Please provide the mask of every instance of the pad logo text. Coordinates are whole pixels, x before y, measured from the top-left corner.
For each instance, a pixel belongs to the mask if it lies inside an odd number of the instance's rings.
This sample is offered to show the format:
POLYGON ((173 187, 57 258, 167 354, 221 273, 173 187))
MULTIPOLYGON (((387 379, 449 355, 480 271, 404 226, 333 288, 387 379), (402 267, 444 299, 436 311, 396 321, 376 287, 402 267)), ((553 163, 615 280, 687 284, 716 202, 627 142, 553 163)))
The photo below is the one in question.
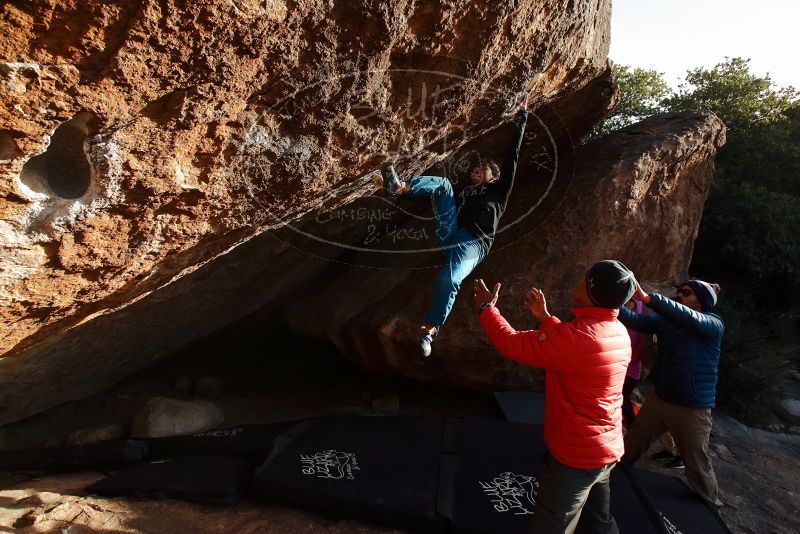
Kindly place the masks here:
POLYGON ((478 481, 485 495, 489 497, 495 510, 501 513, 510 512, 516 515, 530 515, 534 513, 535 501, 539 484, 535 477, 524 475, 518 475, 506 471, 488 482, 478 481))
POLYGON ((355 454, 333 450, 326 450, 312 455, 300 455, 302 473, 306 475, 311 475, 319 478, 338 479, 345 479, 354 480, 356 472, 360 470, 355 454))

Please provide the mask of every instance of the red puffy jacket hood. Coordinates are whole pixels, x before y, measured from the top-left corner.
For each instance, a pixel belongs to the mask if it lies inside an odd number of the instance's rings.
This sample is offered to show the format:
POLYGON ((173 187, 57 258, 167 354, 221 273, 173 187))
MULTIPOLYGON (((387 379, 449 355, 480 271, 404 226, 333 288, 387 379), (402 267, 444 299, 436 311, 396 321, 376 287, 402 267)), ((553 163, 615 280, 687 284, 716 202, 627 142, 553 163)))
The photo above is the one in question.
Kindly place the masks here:
POLYGON ((495 307, 487 307, 480 315, 481 323, 490 341, 503 356, 521 363, 546 370, 545 426, 544 437, 551 454, 560 462, 571 467, 583 469, 596 469, 619 460, 624 452, 621 409, 623 384, 631 355, 630 338, 625 327, 617 320, 618 311, 599 307, 572 308, 575 319, 565 324, 555 317, 546 318, 540 325, 540 330, 515 331, 495 307))

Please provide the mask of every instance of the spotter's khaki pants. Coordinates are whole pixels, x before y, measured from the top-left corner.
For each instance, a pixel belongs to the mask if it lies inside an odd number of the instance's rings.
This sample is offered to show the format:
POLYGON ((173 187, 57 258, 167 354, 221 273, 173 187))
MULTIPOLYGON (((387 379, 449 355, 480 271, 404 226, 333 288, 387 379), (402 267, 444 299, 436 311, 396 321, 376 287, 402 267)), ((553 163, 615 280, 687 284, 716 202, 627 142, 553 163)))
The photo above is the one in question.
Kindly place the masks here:
POLYGON ((679 454, 685 463, 685 473, 690 487, 712 507, 722 506, 719 496, 718 486, 708 452, 710 431, 712 427, 711 408, 696 408, 681 406, 665 402, 653 391, 648 397, 625 438, 625 455, 622 462, 633 463, 648 450, 653 442, 667 430, 672 436, 679 454))

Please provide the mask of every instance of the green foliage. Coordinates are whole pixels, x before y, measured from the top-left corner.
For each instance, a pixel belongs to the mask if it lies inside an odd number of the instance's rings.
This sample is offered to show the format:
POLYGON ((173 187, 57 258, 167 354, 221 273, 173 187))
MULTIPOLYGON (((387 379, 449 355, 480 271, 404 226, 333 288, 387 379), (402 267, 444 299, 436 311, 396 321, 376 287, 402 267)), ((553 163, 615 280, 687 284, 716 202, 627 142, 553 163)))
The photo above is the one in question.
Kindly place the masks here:
POLYGON ((788 308, 800 295, 800 239, 800 198, 784 193, 772 191, 762 186, 734 180, 722 169, 706 208, 696 243, 692 270, 697 273, 742 283, 755 298, 771 307, 788 308))
POLYGON ((720 363, 717 393, 717 405, 749 424, 758 424, 770 419, 772 408, 781 396, 781 377, 784 371, 785 362, 794 356, 798 349, 797 338, 791 333, 796 332, 800 308, 782 312, 773 312, 754 304, 751 296, 744 291, 734 291, 721 300, 717 312, 724 317, 726 326, 720 363))
POLYGON ((670 93, 670 89, 662 74, 654 70, 649 70, 622 65, 612 64, 612 73, 614 82, 618 89, 619 101, 609 117, 593 131, 592 137, 600 136, 636 122, 646 117, 662 111, 662 103, 670 93))
POLYGON ((749 183, 765 187, 770 190, 800 196, 800 106, 796 105, 785 110, 782 115, 766 122, 753 124, 745 130, 729 129, 727 142, 717 157, 717 166, 730 183, 749 183))
POLYGON ((686 81, 680 85, 678 91, 664 100, 664 108, 675 111, 698 110, 711 110, 721 118, 732 131, 741 132, 755 125, 763 124, 782 118, 787 109, 791 107, 798 97, 797 91, 793 87, 776 88, 768 75, 762 78, 749 71, 749 59, 729 58, 709 70, 701 67, 687 71, 686 81))

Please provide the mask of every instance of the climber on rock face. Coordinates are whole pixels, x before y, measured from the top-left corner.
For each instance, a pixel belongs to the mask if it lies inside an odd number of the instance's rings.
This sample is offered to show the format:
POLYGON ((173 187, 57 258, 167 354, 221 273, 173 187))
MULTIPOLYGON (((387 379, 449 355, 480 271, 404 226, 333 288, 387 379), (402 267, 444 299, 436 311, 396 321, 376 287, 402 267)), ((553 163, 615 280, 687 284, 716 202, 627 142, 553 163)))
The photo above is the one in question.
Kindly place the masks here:
POLYGON ((374 183, 392 195, 429 196, 434 199, 435 231, 437 242, 448 261, 438 272, 434 286, 433 298, 420 329, 420 347, 423 357, 431 354, 431 344, 450 313, 461 283, 486 256, 492 244, 499 220, 505 210, 514 181, 518 159, 527 120, 526 100, 522 100, 515 118, 515 132, 501 167, 491 160, 478 161, 471 174, 471 184, 456 196, 448 178, 433 176, 415 176, 406 181, 400 180, 392 165, 383 166, 380 175, 373 175, 374 183))

